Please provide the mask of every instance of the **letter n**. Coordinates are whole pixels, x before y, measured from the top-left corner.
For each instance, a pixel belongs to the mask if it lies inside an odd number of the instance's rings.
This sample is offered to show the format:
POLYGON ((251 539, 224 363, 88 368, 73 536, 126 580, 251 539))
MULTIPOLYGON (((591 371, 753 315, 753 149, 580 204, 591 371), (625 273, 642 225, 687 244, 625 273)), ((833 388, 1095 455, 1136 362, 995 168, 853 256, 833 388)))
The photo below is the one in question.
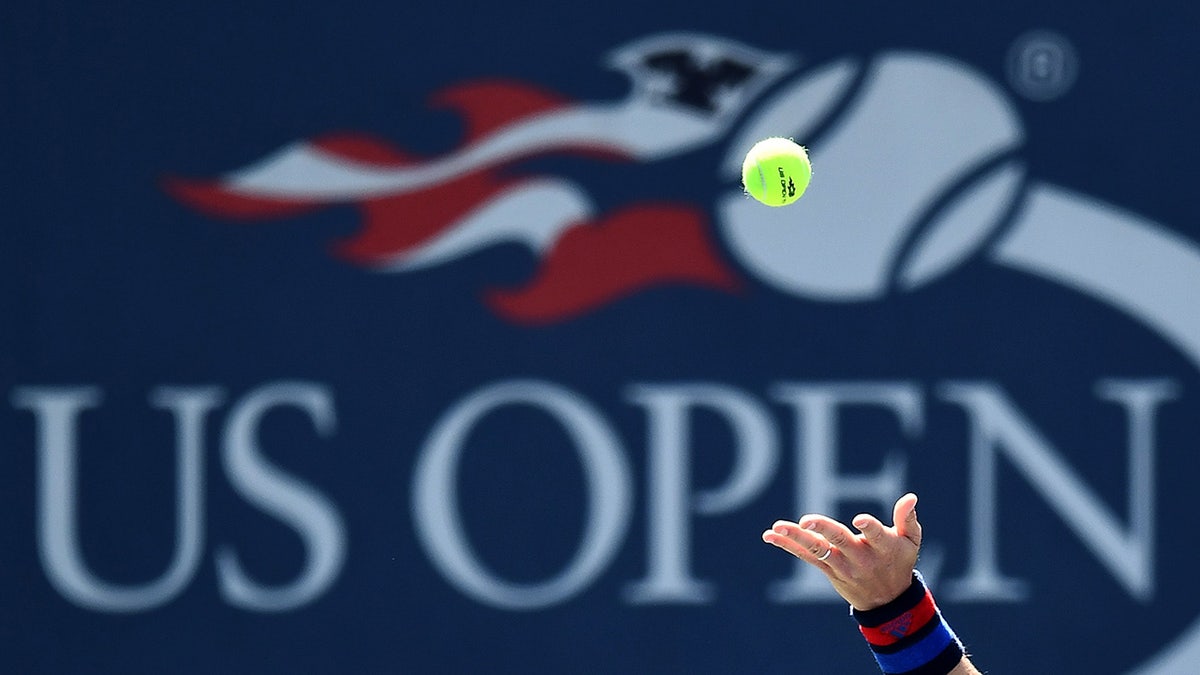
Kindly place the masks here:
MULTIPOLYGON (((1121 522, 998 387, 989 383, 949 382, 938 389, 941 399, 960 405, 968 413, 970 427, 969 524, 969 564, 966 576, 946 583, 946 597, 966 601, 1021 600, 1025 594, 1023 582, 1002 576, 997 563, 997 457, 1003 455, 1077 536, 1084 545, 1133 598, 1146 603, 1153 596, 1155 465, 1154 421, 1159 404, 1176 396, 1178 387, 1169 380, 1128 381, 1103 379, 1096 386, 1097 397, 1122 405, 1128 418, 1127 447, 1127 524, 1121 522)), ((1028 546, 1040 539, 1040 533, 1023 538, 1019 545, 1028 546)))

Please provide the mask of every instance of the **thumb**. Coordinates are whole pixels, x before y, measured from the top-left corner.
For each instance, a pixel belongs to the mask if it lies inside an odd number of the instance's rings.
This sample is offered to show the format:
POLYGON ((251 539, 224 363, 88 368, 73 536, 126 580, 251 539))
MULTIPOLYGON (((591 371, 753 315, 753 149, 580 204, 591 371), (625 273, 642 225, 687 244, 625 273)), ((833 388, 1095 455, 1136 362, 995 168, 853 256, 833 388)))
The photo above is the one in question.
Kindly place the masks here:
POLYGON ((896 502, 893 516, 896 530, 899 535, 905 537, 919 547, 922 539, 922 529, 916 514, 916 506, 918 499, 914 493, 907 493, 896 502))

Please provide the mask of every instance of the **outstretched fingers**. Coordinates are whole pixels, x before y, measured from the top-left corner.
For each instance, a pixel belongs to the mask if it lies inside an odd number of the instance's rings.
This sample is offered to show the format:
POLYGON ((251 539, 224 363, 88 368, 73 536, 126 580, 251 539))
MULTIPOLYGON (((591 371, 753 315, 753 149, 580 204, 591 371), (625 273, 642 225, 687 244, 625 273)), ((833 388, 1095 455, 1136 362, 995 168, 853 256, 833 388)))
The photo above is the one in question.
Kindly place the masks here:
POLYGON ((842 523, 828 517, 820 515, 806 515, 797 522, 803 529, 815 532, 835 547, 842 548, 852 546, 857 536, 842 523))
POLYGON ((770 530, 765 531, 762 536, 764 541, 780 548, 805 561, 820 567, 829 562, 835 552, 835 548, 827 539, 813 531, 802 528, 799 524, 786 521, 777 521, 770 530))
POLYGON ((868 544, 873 546, 879 544, 883 539, 888 530, 878 519, 871 515, 863 513, 856 516, 852 521, 854 526, 861 532, 863 537, 868 544))

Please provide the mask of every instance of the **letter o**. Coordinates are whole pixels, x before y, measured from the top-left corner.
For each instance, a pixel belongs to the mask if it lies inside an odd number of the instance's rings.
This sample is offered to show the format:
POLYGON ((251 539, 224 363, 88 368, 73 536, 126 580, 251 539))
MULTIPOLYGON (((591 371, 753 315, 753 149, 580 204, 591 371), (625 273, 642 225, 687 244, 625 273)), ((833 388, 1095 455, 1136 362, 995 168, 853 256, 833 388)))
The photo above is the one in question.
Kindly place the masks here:
POLYGON ((449 409, 435 425, 418 458, 415 470, 412 508, 418 537, 438 570, 460 591, 484 604, 503 609, 520 610, 539 609, 562 603, 583 590, 611 562, 624 538, 631 511, 631 475, 619 438, 596 409, 574 392, 544 381, 515 380, 497 383, 473 393, 449 409), (459 509, 457 485, 458 471, 467 437, 479 420, 503 406, 528 405, 544 410, 559 421, 573 441, 584 471, 588 503, 581 543, 571 561, 559 574, 538 583, 515 583, 496 577, 473 555, 459 509))

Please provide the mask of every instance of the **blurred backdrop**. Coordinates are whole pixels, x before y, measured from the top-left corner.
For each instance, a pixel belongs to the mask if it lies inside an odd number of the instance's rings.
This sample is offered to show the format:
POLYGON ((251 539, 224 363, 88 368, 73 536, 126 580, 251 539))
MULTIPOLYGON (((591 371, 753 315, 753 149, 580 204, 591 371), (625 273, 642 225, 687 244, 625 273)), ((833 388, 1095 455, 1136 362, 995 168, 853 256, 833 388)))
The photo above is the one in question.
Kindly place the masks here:
POLYGON ((1200 143, 1198 9, 1185 1, 1115 8, 1084 2, 897 5, 664 3, 217 3, 194 4, 39 2, 0 9, 3 223, 0 234, 0 671, 18 673, 601 673, 876 672, 847 610, 821 577, 758 539, 774 520, 810 512, 884 515, 902 492, 917 491, 927 539, 919 565, 979 667, 994 673, 1192 673, 1200 656, 1200 588, 1192 539, 1200 383, 1200 215, 1192 154, 1200 143), (741 194, 739 166, 748 147, 763 136, 789 136, 810 149, 815 178, 800 203, 770 210, 741 194))

